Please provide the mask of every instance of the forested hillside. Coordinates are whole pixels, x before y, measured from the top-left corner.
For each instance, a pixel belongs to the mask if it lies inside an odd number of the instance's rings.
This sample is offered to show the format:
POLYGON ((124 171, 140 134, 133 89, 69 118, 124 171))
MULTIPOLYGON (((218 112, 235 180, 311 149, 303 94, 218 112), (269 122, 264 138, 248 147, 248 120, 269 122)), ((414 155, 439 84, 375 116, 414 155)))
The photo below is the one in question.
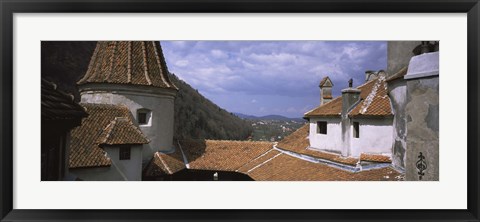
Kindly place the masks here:
MULTIPOLYGON (((244 140, 251 134, 252 128, 250 124, 226 111, 204 97, 189 85, 185 82, 174 75, 170 75, 171 80, 180 88, 179 92, 175 101, 175 121, 174 125, 176 138, 187 138, 239 140, 244 140)), ((41 43, 41 73, 42 77, 57 84, 60 89, 74 94, 76 99, 80 98, 76 87, 76 83, 85 73, 87 69, 89 61, 95 47, 96 43, 92 41, 88 42, 44 42, 41 43)))

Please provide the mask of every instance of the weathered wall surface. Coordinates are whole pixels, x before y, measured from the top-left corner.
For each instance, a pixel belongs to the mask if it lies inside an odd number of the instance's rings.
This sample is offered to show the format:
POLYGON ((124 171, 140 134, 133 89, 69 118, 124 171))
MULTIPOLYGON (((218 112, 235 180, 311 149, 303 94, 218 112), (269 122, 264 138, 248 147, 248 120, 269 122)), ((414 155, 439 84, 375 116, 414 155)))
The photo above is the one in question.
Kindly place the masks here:
POLYGON ((144 145, 143 156, 143 162, 144 164, 150 160, 155 152, 159 151, 170 152, 174 149, 173 144, 174 105, 174 96, 170 95, 152 94, 116 89, 117 90, 107 89, 106 90, 90 91, 85 91, 81 92, 81 103, 96 103, 122 105, 126 105, 131 111, 133 118, 137 119, 137 110, 144 108, 151 110, 152 114, 152 124, 138 126, 150 141, 150 143, 144 145))
POLYGON ((408 66, 410 59, 414 55, 412 51, 417 45, 421 44, 421 41, 389 41, 387 45, 387 56, 388 54, 387 63, 387 75, 391 75, 397 73, 402 67, 408 66))
POLYGON ((406 108, 407 130, 407 144, 406 169, 406 180, 420 180, 419 170, 416 165, 423 163, 419 157, 421 152, 425 158, 424 161, 426 168, 423 172, 422 180, 439 180, 439 80, 438 76, 407 80, 407 103, 406 108))
MULTIPOLYGON (((351 138, 351 156, 355 157, 359 157, 361 153, 369 153, 386 154, 390 155, 392 152, 392 133, 393 128, 392 123, 393 120, 390 117, 385 119, 356 119, 352 121, 359 122, 359 138, 351 138)), ((351 135, 353 135, 353 125, 352 125, 350 130, 352 131, 351 135)))
POLYGON ((406 102, 406 83, 403 79, 393 80, 395 81, 388 82, 389 95, 392 102, 393 109, 394 113, 393 126, 393 139, 392 162, 393 166, 401 171, 405 171, 406 137, 407 134, 406 129, 406 115, 405 110, 406 102))
POLYGON ((342 129, 340 123, 340 118, 311 118, 310 123, 309 138, 311 147, 324 150, 336 152, 340 153, 342 149, 343 142, 342 141, 342 129), (317 121, 327 121, 327 134, 317 134, 317 121))

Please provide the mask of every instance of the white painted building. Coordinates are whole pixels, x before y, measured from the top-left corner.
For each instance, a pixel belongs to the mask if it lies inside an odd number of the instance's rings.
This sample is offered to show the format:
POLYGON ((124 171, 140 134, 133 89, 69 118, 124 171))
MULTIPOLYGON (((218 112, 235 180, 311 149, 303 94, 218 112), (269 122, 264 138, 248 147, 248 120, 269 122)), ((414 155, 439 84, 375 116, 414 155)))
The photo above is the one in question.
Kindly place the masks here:
POLYGON ((96 103, 103 104, 124 105, 128 107, 141 130, 152 142, 144 146, 142 162, 146 165, 156 151, 169 152, 174 152, 173 139, 174 109, 174 101, 178 88, 169 80, 168 71, 159 42, 155 41, 145 42, 139 41, 98 42, 85 76, 78 83, 82 103, 96 103))
MULTIPOLYGON (((349 87, 349 88, 342 90, 342 96, 333 99, 306 113, 305 118, 309 120, 309 136, 310 148, 338 153, 345 157, 359 157, 362 153, 369 154, 378 154, 391 156, 392 151, 393 113, 389 96, 387 94, 387 86, 385 80, 385 73, 381 71, 374 73, 368 70, 367 75, 366 83, 356 88, 349 87)), ((323 91, 321 83, 320 87, 323 93, 323 91)))
POLYGON ((174 152, 173 138, 174 110, 174 101, 178 88, 169 80, 168 71, 159 41, 98 41, 85 75, 77 82, 81 97, 81 103, 85 106, 104 106, 102 112, 108 122, 101 121, 96 123, 92 121, 88 121, 80 127, 86 129, 93 128, 97 131, 90 132, 97 136, 104 133, 110 121, 118 121, 128 125, 132 129, 138 129, 140 133, 137 137, 144 137, 149 141, 135 144, 128 140, 128 135, 124 135, 124 140, 113 144, 105 144, 94 142, 99 138, 91 138, 88 134, 82 134, 83 137, 89 137, 88 142, 78 140, 71 159, 70 167, 80 179, 97 180, 141 180, 142 169, 153 157, 156 152, 174 152), (113 114, 118 108, 126 109, 126 112, 113 114), (129 159, 125 159, 122 155, 128 155, 129 159), (101 126, 91 126, 97 123, 101 126))

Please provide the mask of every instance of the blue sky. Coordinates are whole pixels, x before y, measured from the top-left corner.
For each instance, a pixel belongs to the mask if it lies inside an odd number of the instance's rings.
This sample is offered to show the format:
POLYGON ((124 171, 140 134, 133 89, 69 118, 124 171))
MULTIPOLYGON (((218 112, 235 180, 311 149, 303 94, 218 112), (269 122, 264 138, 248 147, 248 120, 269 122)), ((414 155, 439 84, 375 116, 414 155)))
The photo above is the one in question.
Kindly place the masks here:
POLYGON ((386 69, 387 61, 387 43, 378 41, 362 41, 358 42, 348 41, 161 41, 162 48, 170 71, 188 83, 206 97, 221 107, 231 112, 235 112, 258 116, 276 114, 291 117, 302 117, 304 113, 318 106, 320 99, 319 82, 325 76, 329 76, 334 84, 333 91, 334 97, 339 96, 341 90, 347 87, 349 78, 353 78, 355 86, 363 84, 365 80, 364 71, 369 70, 375 70, 386 69))

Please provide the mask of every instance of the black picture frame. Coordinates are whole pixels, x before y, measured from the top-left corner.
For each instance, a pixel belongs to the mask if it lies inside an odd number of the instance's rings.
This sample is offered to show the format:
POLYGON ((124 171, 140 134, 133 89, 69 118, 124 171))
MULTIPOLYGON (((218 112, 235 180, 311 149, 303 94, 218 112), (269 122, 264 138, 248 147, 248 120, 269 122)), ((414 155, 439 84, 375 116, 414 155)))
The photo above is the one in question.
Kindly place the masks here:
POLYGON ((226 220, 243 221, 271 221, 275 220, 294 221, 302 220, 309 221, 387 221, 479 221, 479 163, 480 158, 478 150, 480 138, 478 132, 479 121, 478 116, 480 86, 479 77, 479 23, 480 5, 478 0, 412 0, 408 1, 388 0, 381 1, 375 0, 305 0, 301 1, 287 0, 260 0, 252 1, 232 0, 228 1, 222 0, 145 0, 141 1, 129 0, 92 0, 88 1, 46 0, 0 0, 1 18, 1 57, 0 66, 2 72, 0 76, 1 97, 0 142, 1 140, 0 159, 0 215, 1 221, 127 221, 222 221, 226 220), (81 12, 98 13, 151 13, 155 12, 168 13, 174 12, 195 13, 246 13, 312 12, 333 13, 399 13, 403 12, 442 13, 468 13, 468 99, 468 201, 466 210, 22 210, 12 209, 13 201, 13 162, 12 158, 13 148, 13 65, 13 13, 79 13, 81 12))

